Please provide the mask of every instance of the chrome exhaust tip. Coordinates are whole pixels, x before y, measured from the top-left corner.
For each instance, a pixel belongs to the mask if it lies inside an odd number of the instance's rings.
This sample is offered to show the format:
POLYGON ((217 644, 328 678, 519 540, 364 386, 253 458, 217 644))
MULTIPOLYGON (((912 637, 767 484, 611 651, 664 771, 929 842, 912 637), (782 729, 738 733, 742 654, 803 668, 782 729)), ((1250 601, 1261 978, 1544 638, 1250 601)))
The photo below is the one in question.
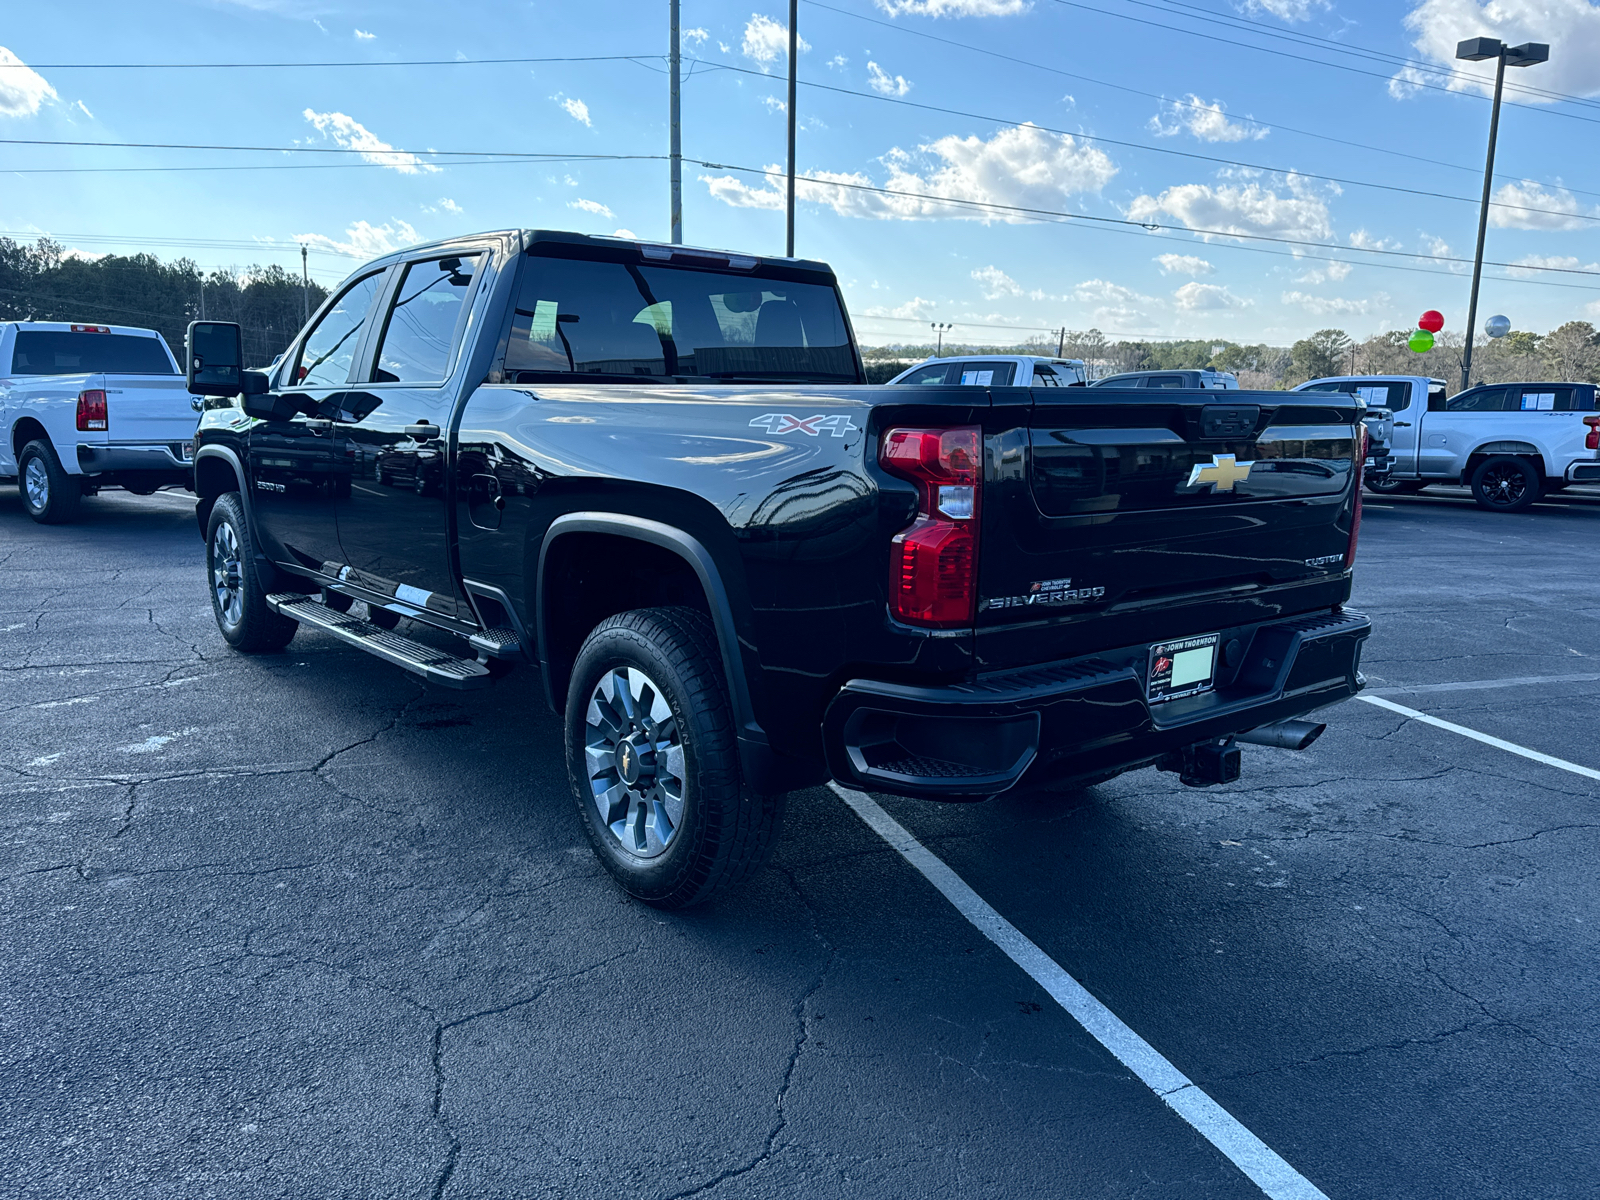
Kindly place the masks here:
POLYGON ((1327 727, 1325 723, 1317 723, 1300 720, 1290 719, 1266 725, 1235 735, 1235 741, 1298 751, 1306 749, 1320 737, 1327 727))

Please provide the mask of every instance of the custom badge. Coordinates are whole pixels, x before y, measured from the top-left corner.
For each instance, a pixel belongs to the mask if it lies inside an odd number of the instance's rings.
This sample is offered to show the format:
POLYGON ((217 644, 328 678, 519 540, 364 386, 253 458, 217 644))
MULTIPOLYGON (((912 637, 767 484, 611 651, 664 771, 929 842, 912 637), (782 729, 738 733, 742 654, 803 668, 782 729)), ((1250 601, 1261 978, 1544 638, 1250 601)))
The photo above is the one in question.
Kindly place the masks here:
POLYGON ((1214 492, 1230 492, 1234 490, 1235 484, 1247 480, 1254 462, 1237 462, 1234 454, 1214 455, 1210 464, 1197 464, 1192 467, 1186 486, 1190 487, 1209 484, 1214 486, 1214 492))
POLYGON ((844 437, 850 432, 858 429, 849 415, 842 414, 832 415, 819 414, 804 418, 785 413, 768 413, 754 418, 749 422, 750 426, 763 428, 774 435, 784 435, 799 432, 815 438, 825 431, 831 432, 834 437, 844 437))

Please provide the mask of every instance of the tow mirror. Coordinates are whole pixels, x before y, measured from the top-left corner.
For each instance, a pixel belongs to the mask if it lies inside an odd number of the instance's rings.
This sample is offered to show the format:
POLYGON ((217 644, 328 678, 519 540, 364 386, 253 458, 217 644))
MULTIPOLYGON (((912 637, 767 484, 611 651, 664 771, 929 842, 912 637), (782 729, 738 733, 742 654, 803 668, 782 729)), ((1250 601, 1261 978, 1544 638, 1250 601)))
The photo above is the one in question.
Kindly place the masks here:
POLYGON ((268 378, 263 372, 245 370, 242 365, 242 332, 239 323, 195 321, 188 326, 186 341, 186 388, 193 395, 230 397, 238 395, 258 395, 268 391, 268 378))

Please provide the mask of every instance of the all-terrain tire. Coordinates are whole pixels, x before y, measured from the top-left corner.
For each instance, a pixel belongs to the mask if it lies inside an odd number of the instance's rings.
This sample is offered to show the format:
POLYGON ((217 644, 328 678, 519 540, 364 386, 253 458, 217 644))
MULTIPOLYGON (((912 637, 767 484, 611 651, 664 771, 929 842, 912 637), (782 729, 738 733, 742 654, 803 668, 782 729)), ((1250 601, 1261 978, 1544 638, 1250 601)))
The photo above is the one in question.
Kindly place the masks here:
POLYGON ((567 697, 564 725, 569 779, 581 824, 603 864, 627 893, 658 908, 677 909, 699 904, 751 877, 766 862, 779 837, 785 796, 754 793, 742 780, 734 717, 715 636, 707 616, 691 608, 665 607, 628 611, 606 619, 589 634, 577 656, 567 697), (620 744, 644 747, 630 760, 620 744), (628 761, 640 775, 627 780, 628 761))
POLYGON ((269 609, 266 600, 267 593, 256 558, 255 549, 239 492, 229 492, 216 499, 208 520, 206 564, 214 615, 220 632, 231 647, 244 653, 267 653, 281 651, 294 637, 299 624, 269 609))
POLYGON ((35 440, 25 445, 18 461, 18 484, 24 508, 35 521, 44 524, 58 524, 70 521, 77 513, 83 492, 80 479, 65 472, 52 446, 45 440, 35 440))

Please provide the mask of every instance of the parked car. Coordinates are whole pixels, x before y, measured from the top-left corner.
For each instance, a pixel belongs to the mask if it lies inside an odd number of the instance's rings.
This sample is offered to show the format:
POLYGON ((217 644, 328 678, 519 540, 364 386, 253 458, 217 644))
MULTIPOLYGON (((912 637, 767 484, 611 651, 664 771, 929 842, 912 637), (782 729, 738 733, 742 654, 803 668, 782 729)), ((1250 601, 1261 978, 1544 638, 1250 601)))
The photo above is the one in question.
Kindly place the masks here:
POLYGON ((1596 390, 1593 384, 1564 382, 1495 384, 1475 387, 1448 397, 1442 380, 1400 376, 1343 376, 1309 381, 1295 390, 1310 392, 1345 392, 1380 404, 1392 420, 1387 469, 1369 482, 1372 490, 1385 493, 1414 493, 1430 483, 1468 484, 1481 508, 1502 512, 1521 511, 1543 495, 1576 482, 1600 482, 1600 415, 1596 415, 1596 390))
POLYGON ((142 496, 165 486, 191 486, 191 460, 199 400, 188 393, 184 378, 162 336, 153 330, 118 326, 29 321, 0 324, 0 426, 6 434, 0 445, 0 478, 18 480, 25 510, 40 523, 61 523, 74 517, 81 497, 115 485, 142 496))
MULTIPOLYGON (((1225 405, 1200 392, 1092 406, 1045 389, 869 386, 833 272, 824 264, 543 231, 504 231, 409 248, 362 266, 317 312, 277 370, 194 387, 242 392, 242 408, 205 412, 194 462, 208 581, 221 637, 241 652, 281 651, 302 622, 441 685, 476 688, 520 662, 538 665, 548 703, 564 724, 569 777, 580 820, 599 858, 628 892, 662 907, 694 903, 754 871, 774 844, 786 792, 828 781, 934 800, 982 798, 1022 784, 1093 781, 1152 764, 1197 787, 1238 777, 1241 739, 1301 749, 1323 727, 1293 718, 1355 695, 1368 619, 1345 609, 1356 547, 1358 407, 1351 397, 1236 392, 1225 405), (448 449, 439 490, 349 486, 359 446, 433 445, 448 449), (387 631, 401 616, 458 639, 456 653, 387 631)), ((190 335, 219 373, 238 360, 238 326, 196 322, 190 335)))
POLYGON ((1083 386, 1087 377, 1086 365, 1080 360, 1019 355, 982 355, 927 359, 888 381, 890 384, 1043 387, 1083 386))
POLYGON ((1232 373, 1203 369, 1199 370, 1159 370, 1126 372, 1104 377, 1091 383, 1092 387, 1170 389, 1238 389, 1240 385, 1236 376, 1232 373))

